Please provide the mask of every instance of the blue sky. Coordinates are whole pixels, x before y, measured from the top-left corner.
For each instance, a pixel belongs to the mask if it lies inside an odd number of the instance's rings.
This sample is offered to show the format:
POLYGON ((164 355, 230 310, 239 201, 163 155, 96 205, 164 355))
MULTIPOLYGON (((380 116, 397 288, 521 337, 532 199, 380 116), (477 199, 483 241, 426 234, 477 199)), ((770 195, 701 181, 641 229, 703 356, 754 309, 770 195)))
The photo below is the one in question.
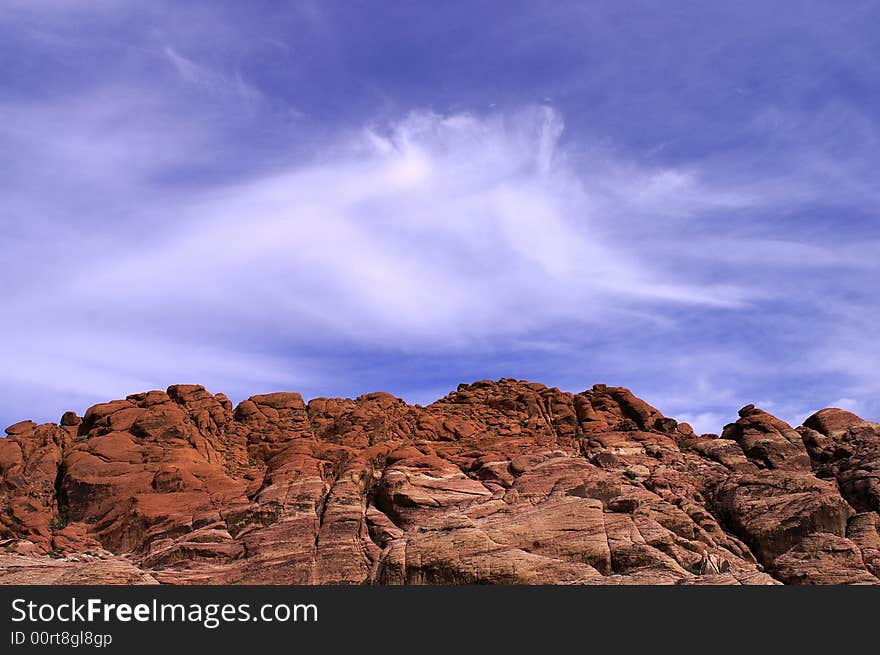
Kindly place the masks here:
POLYGON ((429 402, 466 380, 519 376, 576 392, 599 382, 626 386, 668 414, 715 432, 751 401, 795 424, 820 407, 837 405, 880 419, 880 304, 877 292, 880 245, 880 2, 866 2, 162 2, 7 0, 0 15, 0 235, 4 256, 0 334, 0 423, 57 420, 62 411, 178 382, 199 382, 238 401, 254 393, 293 388, 308 397, 388 390, 412 402, 429 402))

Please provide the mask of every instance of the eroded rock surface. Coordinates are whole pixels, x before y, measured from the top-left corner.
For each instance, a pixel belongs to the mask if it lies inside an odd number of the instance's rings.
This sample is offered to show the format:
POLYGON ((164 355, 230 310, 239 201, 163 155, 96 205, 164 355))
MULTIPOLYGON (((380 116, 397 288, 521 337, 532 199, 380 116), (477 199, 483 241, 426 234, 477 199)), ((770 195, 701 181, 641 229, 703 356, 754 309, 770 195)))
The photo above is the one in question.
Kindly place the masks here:
POLYGON ((224 396, 192 384, 138 394, 92 407, 82 417, 67 411, 57 425, 24 422, 11 426, 0 443, 0 583, 465 584, 880 584, 880 426, 838 409, 821 410, 797 429, 750 405, 720 435, 698 435, 622 388, 599 385, 577 395, 522 380, 504 379, 467 384, 427 407, 414 406, 383 392, 352 399, 313 399, 307 403, 296 392, 255 396, 235 406, 224 396))

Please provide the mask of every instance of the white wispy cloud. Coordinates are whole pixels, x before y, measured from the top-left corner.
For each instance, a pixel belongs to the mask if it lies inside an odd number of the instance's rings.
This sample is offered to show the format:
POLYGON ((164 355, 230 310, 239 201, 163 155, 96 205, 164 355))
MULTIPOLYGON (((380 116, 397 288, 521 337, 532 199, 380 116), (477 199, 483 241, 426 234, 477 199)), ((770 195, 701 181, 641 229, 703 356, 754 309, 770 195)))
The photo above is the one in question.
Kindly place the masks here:
MULTIPOLYGON (((147 202, 100 236, 100 246, 57 272, 36 296, 22 283, 8 311, 18 315, 64 314, 65 319, 33 331, 26 323, 6 322, 1 330, 10 365, 2 375, 11 382, 65 379, 98 390, 100 381, 165 380, 196 372, 209 379, 223 378, 228 333, 302 344, 338 339, 353 344, 437 351, 466 348, 488 338, 511 338, 560 322, 595 324, 627 304, 739 306, 746 292, 658 274, 649 261, 625 252, 600 234, 616 214, 596 215, 589 208, 604 198, 586 186, 559 146, 563 118, 546 106, 497 115, 413 113, 397 122, 345 133, 314 159, 268 175, 199 192, 147 194, 145 179, 167 164, 165 149, 141 150, 137 125, 100 138, 109 114, 101 110, 72 113, 87 118, 70 127, 64 139, 39 143, 40 157, 56 162, 95 161, 95 174, 109 184, 125 179, 125 189, 147 202), (112 152, 136 152, 138 165, 116 172, 112 152), (203 357, 206 367, 192 366, 194 344, 219 350, 203 357), (89 329, 101 344, 122 343, 113 348, 87 346, 89 329)), ((199 144, 190 138, 177 153, 184 158, 199 144)), ((595 185, 620 194, 611 179, 595 185)), ((87 243, 92 237, 80 233, 75 239, 87 243)))
POLYGON ((548 145, 548 133, 559 133, 562 119, 545 108, 502 117, 446 116, 418 112, 387 128, 381 137, 373 129, 335 146, 335 157, 174 202, 177 225, 155 244, 135 251, 121 250, 84 265, 65 285, 65 294, 93 294, 122 301, 126 315, 138 314, 137 303, 147 300, 188 315, 193 307, 217 320, 288 322, 288 332, 317 329, 367 341, 392 338, 404 342, 446 342, 500 332, 516 333, 555 320, 598 321, 605 306, 634 301, 735 306, 743 301, 744 290, 724 289, 659 275, 648 262, 628 255, 594 233, 594 226, 616 220, 614 215, 590 216, 586 193, 576 174, 563 163, 553 167, 554 147, 548 145), (213 285, 194 299, 182 280, 210 280, 213 285))
POLYGON ((166 46, 163 52, 170 63, 184 81, 210 94, 236 96, 243 101, 250 104, 261 102, 263 98, 262 94, 253 86, 245 81, 237 70, 231 74, 225 74, 204 65, 198 63, 192 59, 183 55, 171 46, 166 46))

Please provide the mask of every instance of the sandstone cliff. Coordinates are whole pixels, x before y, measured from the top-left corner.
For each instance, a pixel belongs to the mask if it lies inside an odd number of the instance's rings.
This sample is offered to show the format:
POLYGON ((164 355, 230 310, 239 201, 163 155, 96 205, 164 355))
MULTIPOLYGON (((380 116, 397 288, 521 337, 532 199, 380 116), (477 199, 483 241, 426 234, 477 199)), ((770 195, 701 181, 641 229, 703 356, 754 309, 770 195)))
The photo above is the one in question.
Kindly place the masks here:
POLYGON ((880 426, 839 409, 822 409, 797 429, 750 405, 720 435, 699 435, 619 387, 596 386, 576 395, 522 380, 504 379, 469 384, 426 407, 411 406, 385 392, 352 399, 303 399, 296 392, 255 396, 234 407, 225 396, 185 384, 91 407, 82 418, 68 411, 57 424, 17 423, 0 442, 0 583, 460 584, 799 584, 880 583, 880 426))

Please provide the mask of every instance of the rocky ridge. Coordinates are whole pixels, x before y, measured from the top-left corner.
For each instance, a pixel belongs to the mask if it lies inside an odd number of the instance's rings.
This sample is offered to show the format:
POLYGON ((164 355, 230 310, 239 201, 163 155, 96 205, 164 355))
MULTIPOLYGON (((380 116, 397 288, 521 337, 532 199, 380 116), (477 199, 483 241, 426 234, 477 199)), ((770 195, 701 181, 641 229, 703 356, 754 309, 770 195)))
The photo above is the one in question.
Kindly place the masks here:
POLYGON ((67 411, 58 424, 17 423, 0 440, 0 583, 262 584, 880 584, 880 426, 838 409, 822 409, 797 429, 750 405, 719 435, 700 435, 621 388, 598 385, 577 395, 522 380, 504 379, 467 384, 427 407, 409 404, 384 392, 353 399, 304 399, 297 393, 259 394, 234 407, 227 397, 194 385, 178 385, 93 406, 82 417, 67 411))

